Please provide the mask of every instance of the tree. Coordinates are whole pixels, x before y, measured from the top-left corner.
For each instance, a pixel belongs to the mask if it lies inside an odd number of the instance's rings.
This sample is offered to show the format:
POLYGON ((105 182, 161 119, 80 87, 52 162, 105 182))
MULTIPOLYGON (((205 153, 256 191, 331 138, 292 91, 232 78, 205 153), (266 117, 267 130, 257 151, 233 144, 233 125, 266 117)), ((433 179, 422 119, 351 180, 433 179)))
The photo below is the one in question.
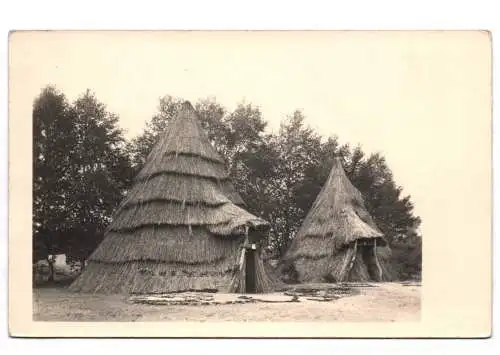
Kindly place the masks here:
POLYGON ((34 100, 33 109, 33 244, 33 262, 45 258, 49 264, 49 280, 53 281, 54 277, 53 268, 53 260, 50 256, 59 253, 63 248, 61 236, 61 222, 68 218, 67 203, 67 194, 71 181, 70 156, 75 148, 74 138, 75 128, 70 118, 70 107, 65 96, 54 87, 48 86, 42 90, 39 96, 34 100))
POLYGON ((273 174, 266 179, 264 195, 269 199, 269 209, 266 215, 267 219, 273 221, 273 228, 269 242, 271 247, 277 255, 282 255, 286 250, 290 241, 295 235, 300 227, 300 225, 308 210, 310 200, 315 198, 304 186, 307 171, 313 169, 318 163, 321 141, 320 136, 309 127, 304 126, 304 115, 299 111, 295 111, 291 116, 287 117, 280 127, 278 134, 273 134, 268 137, 268 150, 273 151, 274 160, 268 164, 274 166, 273 174))
POLYGON ((118 126, 118 116, 107 111, 106 106, 98 100, 92 92, 88 90, 75 101, 71 108, 70 113, 75 126, 75 148, 71 154, 71 183, 68 199, 67 211, 69 215, 63 224, 64 228, 67 259, 83 261, 95 248, 102 239, 104 230, 107 225, 114 210, 123 198, 125 192, 130 186, 133 178, 133 174, 124 137, 123 132, 118 126))
POLYGON ((422 238, 418 233, 415 225, 408 228, 406 233, 394 236, 392 240, 392 259, 400 280, 417 279, 421 278, 422 264, 422 238))
POLYGON ((356 169, 350 168, 350 177, 354 184, 363 193, 368 209, 378 226, 391 241, 394 236, 407 233, 410 227, 418 226, 421 219, 413 215, 413 211, 414 207, 411 201, 411 196, 401 196, 402 191, 402 187, 396 185, 392 172, 388 166, 385 159, 378 153, 370 155, 367 159, 361 159, 355 163, 359 166, 356 169))
POLYGON ((122 131, 117 126, 118 117, 106 111, 106 107, 89 91, 84 94, 71 106, 64 95, 53 87, 46 87, 34 101, 33 114, 33 262, 45 258, 49 263, 49 281, 53 281, 53 255, 66 252, 68 262, 75 259, 83 260, 96 246, 113 210, 122 198, 133 177, 122 131))
POLYGON ((273 153, 267 145, 265 132, 266 125, 259 108, 249 104, 240 103, 233 112, 227 114, 221 121, 224 126, 219 128, 212 134, 215 140, 216 133, 222 132, 224 136, 216 145, 223 146, 220 150, 225 157, 233 184, 247 205, 247 210, 256 215, 265 216, 268 205, 262 195, 265 183, 274 170, 273 161, 273 153))

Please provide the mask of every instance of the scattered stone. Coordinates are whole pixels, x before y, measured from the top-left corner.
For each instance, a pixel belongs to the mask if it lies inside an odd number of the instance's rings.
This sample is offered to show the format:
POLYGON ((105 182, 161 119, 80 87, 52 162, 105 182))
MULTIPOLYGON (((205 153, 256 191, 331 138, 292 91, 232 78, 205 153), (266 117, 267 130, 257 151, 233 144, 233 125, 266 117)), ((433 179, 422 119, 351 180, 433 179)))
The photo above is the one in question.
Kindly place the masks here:
POLYGON ((237 297, 240 299, 251 299, 253 298, 248 296, 242 295, 237 297))
POLYGON ((137 295, 130 297, 128 302, 153 305, 172 305, 195 306, 201 306, 231 304, 262 303, 277 303, 300 302, 302 297, 309 300, 324 302, 334 301, 340 298, 359 293, 359 290, 355 290, 344 285, 320 284, 316 285, 298 285, 282 293, 247 295, 225 294, 212 294, 191 292, 171 294, 137 295))

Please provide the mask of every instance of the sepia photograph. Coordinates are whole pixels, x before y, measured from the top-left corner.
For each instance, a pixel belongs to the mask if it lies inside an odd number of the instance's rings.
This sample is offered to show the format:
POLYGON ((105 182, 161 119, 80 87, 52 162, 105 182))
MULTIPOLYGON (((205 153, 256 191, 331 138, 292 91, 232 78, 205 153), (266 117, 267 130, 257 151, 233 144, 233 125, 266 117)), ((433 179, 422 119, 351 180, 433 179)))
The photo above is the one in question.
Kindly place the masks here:
MULTIPOLYGON (((460 333, 484 335, 490 330, 491 254, 490 207, 491 42, 486 31, 18 31, 9 35, 11 220, 19 227, 9 230, 9 284, 11 315, 37 325, 39 330, 58 323, 52 334, 71 330, 63 324, 145 323, 186 324, 253 324, 261 321, 279 330, 280 324, 323 325, 318 337, 329 333, 328 326, 373 329, 380 329, 379 336, 389 336, 399 329, 407 336, 450 335, 457 318, 464 320, 460 333), (13 292, 23 287, 23 296, 12 301, 13 292), (476 308, 462 307, 473 300, 476 308)), ((216 334, 230 337, 231 325, 216 334)), ((192 328, 184 336, 200 334, 192 328)), ((281 336, 298 336, 292 331, 281 336)))

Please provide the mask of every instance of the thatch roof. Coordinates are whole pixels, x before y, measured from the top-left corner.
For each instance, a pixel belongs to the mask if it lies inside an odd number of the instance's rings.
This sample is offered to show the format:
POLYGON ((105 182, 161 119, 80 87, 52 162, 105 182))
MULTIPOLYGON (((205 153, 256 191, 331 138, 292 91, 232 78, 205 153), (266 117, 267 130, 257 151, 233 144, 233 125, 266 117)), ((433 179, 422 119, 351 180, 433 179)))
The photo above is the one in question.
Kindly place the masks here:
POLYGON ((314 257, 331 254, 356 240, 367 239, 377 239, 381 246, 386 244, 382 233, 377 227, 365 207, 363 198, 361 193, 348 179, 342 166, 340 159, 336 158, 326 182, 316 199, 291 245, 288 253, 290 257, 302 255, 314 257))
POLYGON ((358 189, 351 183, 346 175, 339 158, 336 158, 328 178, 305 219, 301 227, 282 260, 286 263, 292 262, 297 267, 302 264, 302 274, 312 277, 315 273, 321 277, 331 272, 331 269, 338 268, 336 260, 341 252, 345 252, 348 247, 357 241, 368 243, 375 241, 377 246, 384 247, 388 245, 381 231, 379 230, 365 207, 362 195, 358 189))
POLYGON ((174 120, 170 124, 148 156, 144 166, 137 176, 134 185, 116 211, 106 233, 103 241, 88 259, 89 267, 70 287, 74 290, 86 291, 151 292, 181 291, 208 287, 221 288, 230 283, 232 271, 237 268, 240 254, 239 250, 247 228, 262 231, 256 234, 262 238, 269 227, 269 223, 251 214, 241 207, 244 203, 229 179, 222 157, 216 152, 203 129, 191 104, 186 102, 174 120))

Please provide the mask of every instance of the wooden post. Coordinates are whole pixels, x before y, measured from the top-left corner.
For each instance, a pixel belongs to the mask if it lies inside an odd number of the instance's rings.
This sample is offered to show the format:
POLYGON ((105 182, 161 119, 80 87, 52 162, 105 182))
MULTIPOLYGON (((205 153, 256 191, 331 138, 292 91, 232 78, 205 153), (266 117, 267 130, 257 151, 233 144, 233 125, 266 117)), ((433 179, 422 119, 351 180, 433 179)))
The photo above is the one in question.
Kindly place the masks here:
POLYGON ((49 269, 48 282, 54 282, 54 273, 55 275, 54 267, 55 259, 56 259, 54 255, 49 255, 48 257, 47 255, 48 267, 49 269))
POLYGON ((356 259, 357 249, 357 241, 356 239, 353 250, 353 254, 349 267, 347 271, 347 275, 350 272, 353 267, 354 263, 356 259))
POLYGON ((377 241, 375 238, 374 243, 374 256, 376 264, 378 269, 379 275, 379 281, 382 281, 383 273, 381 266, 380 266, 377 254, 377 241))
POLYGON ((246 224, 245 227, 245 238, 243 246, 244 247, 246 248, 248 246, 249 242, 249 228, 246 224))
POLYGON ((345 252, 345 253, 340 271, 338 276, 338 280, 337 280, 339 283, 344 281, 345 276, 346 276, 349 265, 352 259, 352 251, 353 249, 349 246, 345 252))
POLYGON ((240 267, 240 271, 243 271, 243 269, 245 258, 245 250, 246 252, 245 248, 242 248, 242 252, 241 252, 239 265, 240 267))
POLYGON ((246 265, 246 261, 247 255, 246 250, 246 246, 248 243, 248 231, 249 229, 247 225, 245 225, 245 239, 243 244, 242 249, 240 260, 240 271, 239 275, 240 279, 240 292, 242 293, 246 293, 246 272, 247 274, 246 265))

